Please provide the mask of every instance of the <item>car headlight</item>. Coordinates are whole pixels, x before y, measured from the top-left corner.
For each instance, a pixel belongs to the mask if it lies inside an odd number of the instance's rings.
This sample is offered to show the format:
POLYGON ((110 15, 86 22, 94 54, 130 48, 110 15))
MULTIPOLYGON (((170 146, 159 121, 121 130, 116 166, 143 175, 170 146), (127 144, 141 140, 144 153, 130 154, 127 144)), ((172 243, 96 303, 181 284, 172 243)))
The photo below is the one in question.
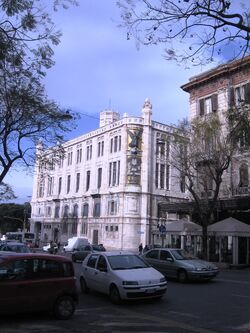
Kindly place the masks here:
POLYGON ((166 282, 166 281, 165 277, 164 277, 160 279, 161 284, 162 282, 166 282))
POLYGON ((122 284, 125 285, 138 285, 138 281, 123 281, 122 284))

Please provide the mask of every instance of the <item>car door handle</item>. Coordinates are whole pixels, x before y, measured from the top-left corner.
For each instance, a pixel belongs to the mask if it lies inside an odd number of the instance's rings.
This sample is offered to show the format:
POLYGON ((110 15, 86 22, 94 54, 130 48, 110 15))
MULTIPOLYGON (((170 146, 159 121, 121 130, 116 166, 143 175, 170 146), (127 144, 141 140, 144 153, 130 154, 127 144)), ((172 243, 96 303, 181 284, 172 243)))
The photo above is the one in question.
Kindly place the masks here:
POLYGON ((95 274, 96 275, 99 273, 96 271, 95 274))

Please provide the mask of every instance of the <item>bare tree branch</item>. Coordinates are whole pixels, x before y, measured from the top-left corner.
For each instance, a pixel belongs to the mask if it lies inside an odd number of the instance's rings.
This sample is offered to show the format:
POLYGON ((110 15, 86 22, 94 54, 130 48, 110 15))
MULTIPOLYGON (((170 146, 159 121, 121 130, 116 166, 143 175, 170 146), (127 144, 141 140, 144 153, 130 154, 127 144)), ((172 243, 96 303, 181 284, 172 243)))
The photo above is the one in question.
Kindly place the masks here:
POLYGON ((246 0, 239 2, 235 0, 228 1, 218 0, 181 0, 177 1, 165 0, 119 0, 118 5, 121 10, 121 14, 123 21, 121 26, 127 28, 127 36, 128 40, 132 36, 143 45, 161 44, 170 44, 166 51, 166 58, 169 60, 174 60, 178 62, 191 62, 196 65, 211 62, 216 57, 224 53, 225 56, 231 60, 244 56, 250 52, 250 3, 246 0), (227 47, 230 46, 230 55, 227 47))

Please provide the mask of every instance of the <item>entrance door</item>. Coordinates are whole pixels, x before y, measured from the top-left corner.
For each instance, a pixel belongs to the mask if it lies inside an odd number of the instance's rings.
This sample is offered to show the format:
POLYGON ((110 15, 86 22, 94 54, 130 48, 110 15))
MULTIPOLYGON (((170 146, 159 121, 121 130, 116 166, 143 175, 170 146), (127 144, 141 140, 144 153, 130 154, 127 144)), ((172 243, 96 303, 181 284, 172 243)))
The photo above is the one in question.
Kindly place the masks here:
POLYGON ((98 243, 98 230, 93 230, 93 235, 92 244, 97 245, 98 243))

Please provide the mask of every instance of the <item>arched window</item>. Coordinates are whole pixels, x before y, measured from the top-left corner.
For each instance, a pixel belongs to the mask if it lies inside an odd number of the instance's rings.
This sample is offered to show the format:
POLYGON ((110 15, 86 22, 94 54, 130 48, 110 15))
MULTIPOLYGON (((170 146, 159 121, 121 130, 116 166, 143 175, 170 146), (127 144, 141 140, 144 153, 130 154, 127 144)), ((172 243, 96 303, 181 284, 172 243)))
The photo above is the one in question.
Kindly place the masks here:
POLYGON ((89 210, 89 206, 88 203, 85 203, 83 206, 83 211, 82 216, 84 217, 88 217, 89 210))
POLYGON ((69 207, 67 204, 65 207, 64 205, 64 210, 63 217, 65 218, 69 217, 69 207))
POLYGON ((248 165, 245 163, 244 163, 240 166, 239 173, 239 187, 247 187, 249 182, 248 169, 248 165))
POLYGON ((78 217, 78 206, 76 203, 73 208, 73 216, 74 218, 78 217))

